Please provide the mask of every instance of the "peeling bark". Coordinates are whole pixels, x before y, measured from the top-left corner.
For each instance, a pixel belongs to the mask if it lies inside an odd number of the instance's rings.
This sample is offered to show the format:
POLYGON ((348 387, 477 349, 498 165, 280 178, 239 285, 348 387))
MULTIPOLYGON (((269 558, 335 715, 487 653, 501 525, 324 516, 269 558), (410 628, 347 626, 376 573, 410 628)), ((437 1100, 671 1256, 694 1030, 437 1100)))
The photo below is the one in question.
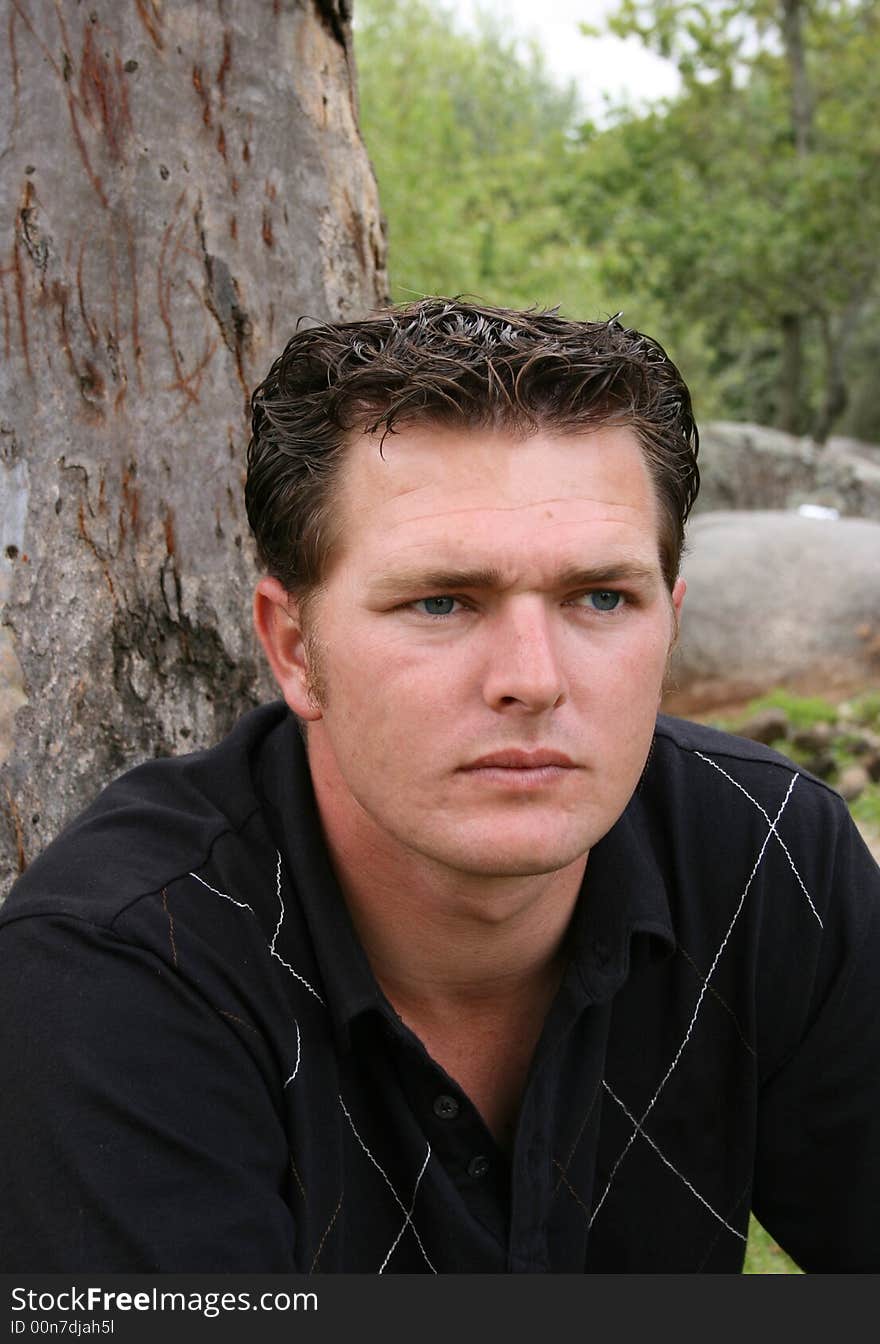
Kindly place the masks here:
POLYGON ((300 318, 354 317, 386 299, 384 239, 375 184, 358 132, 348 4, 343 0, 232 5, 215 0, 91 0, 10 0, 4 43, 0 41, 0 84, 8 92, 0 112, 0 597, 0 891, 107 779, 138 759, 199 747, 217 739, 246 707, 273 692, 249 628, 254 568, 242 498, 248 395, 300 318))

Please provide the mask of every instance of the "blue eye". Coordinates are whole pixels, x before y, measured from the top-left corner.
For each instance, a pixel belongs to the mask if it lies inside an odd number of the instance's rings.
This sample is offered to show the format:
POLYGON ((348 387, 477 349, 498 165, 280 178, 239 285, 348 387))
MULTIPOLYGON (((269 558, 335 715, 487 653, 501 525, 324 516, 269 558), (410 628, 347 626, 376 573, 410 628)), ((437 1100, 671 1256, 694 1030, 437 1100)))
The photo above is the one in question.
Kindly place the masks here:
POLYGON ((446 616, 451 615, 456 603, 456 599, 450 596, 434 596, 416 601, 415 606, 422 609, 427 614, 431 616, 446 616))
POLYGON ((617 610, 623 602, 623 594, 612 590, 595 590, 584 595, 585 600, 598 612, 612 612, 617 610))

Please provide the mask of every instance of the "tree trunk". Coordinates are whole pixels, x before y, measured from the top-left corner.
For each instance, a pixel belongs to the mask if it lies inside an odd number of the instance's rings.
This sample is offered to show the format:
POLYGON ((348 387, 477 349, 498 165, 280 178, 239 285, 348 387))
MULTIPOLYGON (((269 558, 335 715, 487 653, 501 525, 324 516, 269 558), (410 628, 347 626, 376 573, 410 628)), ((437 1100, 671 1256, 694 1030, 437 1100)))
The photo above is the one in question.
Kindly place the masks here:
POLYGON ((867 295, 870 291, 870 283, 866 283, 865 287, 852 297, 843 312, 836 327, 829 316, 823 312, 820 318, 824 359, 824 393, 822 405, 814 422, 812 436, 815 444, 820 447, 826 444, 836 423, 848 408, 849 392, 847 373, 847 357, 853 338, 857 332, 861 313, 867 295))
POLYGON ((242 497, 249 394, 300 319, 355 316, 385 300, 384 240, 375 185, 357 125, 348 0, 54 0, 9 0, 0 67, 0 161, 2 340, 0 372, 0 599, 6 601, 0 672, 0 893, 57 829, 113 775, 136 760, 211 743, 250 705, 272 692, 250 629, 250 595, 255 574, 242 497))
POLYGON ((792 434, 802 434, 804 421, 802 388, 803 377, 802 317, 797 312, 782 315, 781 323, 782 346, 780 364, 778 427, 792 434))
MULTIPOLYGON (((807 69, 803 34, 804 0, 781 0, 781 19, 780 24, 790 81, 790 104, 792 135, 796 153, 801 160, 806 159, 810 152, 813 126, 813 104, 807 69)), ((780 426, 790 433, 799 434, 803 432, 805 421, 802 395, 803 377, 803 320, 801 314, 789 313, 782 316, 783 349, 780 370, 780 426)))
POLYGON ((809 153, 812 139, 813 103, 807 68, 803 34, 804 0, 781 0, 782 15, 781 28, 789 73, 791 90, 790 99, 792 125, 795 148, 799 156, 804 157, 809 153))

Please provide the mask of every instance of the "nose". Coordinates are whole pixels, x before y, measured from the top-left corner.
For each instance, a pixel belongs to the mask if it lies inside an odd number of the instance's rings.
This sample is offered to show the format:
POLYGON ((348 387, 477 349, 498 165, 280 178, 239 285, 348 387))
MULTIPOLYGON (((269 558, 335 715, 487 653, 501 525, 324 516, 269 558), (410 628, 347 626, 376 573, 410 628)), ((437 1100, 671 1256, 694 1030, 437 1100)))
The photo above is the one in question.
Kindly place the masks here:
POLYGON ((488 644, 483 690, 484 699, 491 708, 504 712, 519 710, 538 713, 557 707, 567 698, 567 687, 558 645, 562 633, 554 630, 551 617, 540 598, 523 596, 511 600, 509 606, 490 623, 486 630, 488 644))

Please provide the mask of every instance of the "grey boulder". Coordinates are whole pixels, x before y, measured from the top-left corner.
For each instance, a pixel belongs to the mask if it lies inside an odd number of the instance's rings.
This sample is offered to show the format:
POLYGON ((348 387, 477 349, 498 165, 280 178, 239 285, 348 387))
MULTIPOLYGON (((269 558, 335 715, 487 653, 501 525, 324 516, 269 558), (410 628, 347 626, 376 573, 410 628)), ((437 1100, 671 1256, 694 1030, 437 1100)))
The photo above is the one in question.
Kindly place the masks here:
POLYGON ((688 584, 679 642, 673 654, 664 708, 675 713, 743 700, 779 685, 804 694, 880 685, 880 522, 857 518, 813 518, 790 512, 740 510, 699 514, 691 521, 682 572, 688 584))

